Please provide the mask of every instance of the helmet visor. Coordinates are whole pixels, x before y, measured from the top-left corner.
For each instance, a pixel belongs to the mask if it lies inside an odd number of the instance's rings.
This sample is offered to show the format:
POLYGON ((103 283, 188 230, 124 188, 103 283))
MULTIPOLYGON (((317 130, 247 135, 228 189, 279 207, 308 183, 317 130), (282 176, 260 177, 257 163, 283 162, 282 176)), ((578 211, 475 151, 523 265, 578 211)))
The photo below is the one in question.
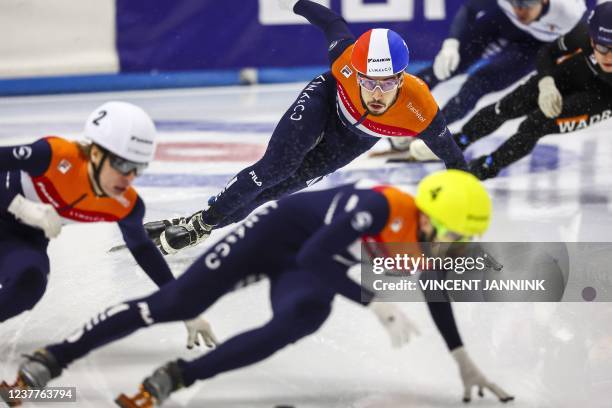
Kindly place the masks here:
POLYGON ((605 55, 606 54, 612 51, 612 47, 596 43, 594 43, 594 49, 598 52, 605 55))
POLYGON ((535 6, 541 3, 541 0, 506 0, 513 6, 519 8, 526 8, 535 6))
POLYGON ((136 176, 140 176, 148 166, 148 163, 140 163, 127 160, 113 154, 109 152, 108 155, 109 162, 111 167, 120 173, 126 176, 133 172, 134 172, 136 176))
POLYGON ((437 221, 430 217, 430 221, 436 232, 436 236, 439 241, 446 242, 467 242, 471 241, 472 237, 454 232, 450 230, 446 227, 437 221))
POLYGON ((371 79, 371 78, 360 75, 357 76, 359 85, 363 88, 370 92, 374 92, 377 87, 384 93, 390 92, 396 89, 399 85, 400 80, 399 76, 396 76, 382 80, 371 79))

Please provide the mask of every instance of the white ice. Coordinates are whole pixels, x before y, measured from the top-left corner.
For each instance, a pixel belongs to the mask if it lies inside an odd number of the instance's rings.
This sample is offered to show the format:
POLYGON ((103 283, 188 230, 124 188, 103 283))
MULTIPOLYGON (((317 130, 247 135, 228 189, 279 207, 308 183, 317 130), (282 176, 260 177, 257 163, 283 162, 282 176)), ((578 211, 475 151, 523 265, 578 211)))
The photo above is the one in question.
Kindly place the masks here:
MULTIPOLYGON (((167 407, 269 408, 281 404, 304 408, 344 408, 459 407, 462 390, 457 368, 422 303, 405 303, 400 306, 419 325, 423 334, 403 349, 394 350, 372 313, 342 299, 336 299, 332 315, 320 331, 258 364, 199 383, 172 396, 167 407)), ((217 193, 236 171, 260 155, 276 121, 293 100, 303 84, 6 98, 0 100, 0 145, 18 144, 50 134, 78 138, 86 115, 102 101, 119 99, 142 105, 158 123, 167 151, 179 158, 154 162, 137 187, 148 205, 147 220, 190 214, 204 205, 209 196, 217 193), (230 161, 197 161, 201 157, 228 153, 230 161)), ((516 396, 515 407, 610 407, 612 387, 612 306, 608 303, 463 303, 453 305, 466 348, 486 375, 516 396)), ((581 132, 546 137, 539 144, 539 163, 525 159, 511 167, 503 176, 485 183, 494 195, 494 221, 484 241, 608 241, 612 224, 612 144, 609 121, 581 132)), ((0 379, 13 380, 21 354, 61 340, 105 307, 152 292, 155 288, 126 252, 108 253, 107 249, 121 241, 114 225, 70 225, 50 244, 51 272, 47 292, 35 309, 0 325, 0 379)), ((142 379, 161 364, 178 357, 193 359, 202 352, 185 350, 186 331, 180 322, 147 328, 95 352, 73 364, 53 386, 77 386, 78 407, 108 407, 120 392, 134 393, 142 379)), ((225 297, 205 313, 221 340, 265 322, 270 315, 266 281, 225 297)), ((425 173, 442 167, 438 164, 384 165, 383 161, 362 157, 340 172, 321 182, 325 186, 366 177, 412 189, 425 173)), ((514 131, 519 121, 512 121, 475 147, 474 153, 485 153, 514 131)), ((176 274, 182 273, 205 246, 167 258, 176 274)), ((435 90, 441 104, 462 80, 458 79, 435 90)), ((472 402, 475 407, 491 407, 501 405, 490 395, 472 402)), ((499 94, 488 97, 479 107, 495 99, 499 94)))

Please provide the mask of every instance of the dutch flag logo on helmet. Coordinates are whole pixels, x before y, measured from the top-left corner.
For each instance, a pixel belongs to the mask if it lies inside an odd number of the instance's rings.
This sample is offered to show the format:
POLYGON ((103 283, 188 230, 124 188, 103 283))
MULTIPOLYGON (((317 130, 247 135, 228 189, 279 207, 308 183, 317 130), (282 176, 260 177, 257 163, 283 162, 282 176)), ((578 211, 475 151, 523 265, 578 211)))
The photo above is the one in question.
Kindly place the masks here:
POLYGON ((389 29, 372 29, 361 35, 357 40, 354 46, 351 57, 351 62, 353 66, 359 73, 369 76, 388 76, 396 74, 405 70, 409 62, 409 51, 406 44, 399 34, 389 29))

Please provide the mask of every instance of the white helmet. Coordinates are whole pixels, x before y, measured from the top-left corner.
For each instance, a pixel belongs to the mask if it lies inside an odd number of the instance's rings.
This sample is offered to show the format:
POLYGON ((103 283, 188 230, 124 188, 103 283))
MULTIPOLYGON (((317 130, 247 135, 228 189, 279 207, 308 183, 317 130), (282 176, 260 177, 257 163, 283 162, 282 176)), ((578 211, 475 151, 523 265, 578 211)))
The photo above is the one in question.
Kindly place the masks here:
POLYGON ((115 155, 126 160, 138 163, 148 163, 154 159, 156 128, 150 116, 141 108, 132 104, 124 102, 112 101, 100 106, 89 115, 85 127, 85 137, 115 155))

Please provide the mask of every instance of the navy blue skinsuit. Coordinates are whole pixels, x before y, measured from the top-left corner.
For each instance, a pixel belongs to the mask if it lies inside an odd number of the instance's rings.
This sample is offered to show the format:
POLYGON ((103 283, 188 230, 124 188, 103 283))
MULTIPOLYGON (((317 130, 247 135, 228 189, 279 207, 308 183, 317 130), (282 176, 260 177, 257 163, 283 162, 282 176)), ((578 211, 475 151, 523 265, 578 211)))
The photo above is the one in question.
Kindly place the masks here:
MULTIPOLYGON (((17 193, 23 195, 21 180, 21 171, 33 176, 44 174, 51 162, 51 148, 44 138, 29 145, 5 147, 0 147, 0 323, 27 310, 32 309, 45 293, 49 271, 49 259, 47 253, 48 241, 42 231, 19 222, 7 209, 17 193), (15 154, 16 148, 31 152, 27 158, 15 154)), ((130 215, 118 222, 126 244, 141 267, 158 286, 173 280, 173 276, 163 257, 147 236, 142 225, 145 209, 143 201, 139 198, 130 215)))
MULTIPOLYGON (((538 50, 547 43, 540 41, 514 25, 499 7, 495 0, 469 0, 460 8, 452 23, 449 37, 458 39, 460 43, 459 51, 461 59, 458 67, 452 76, 468 72, 468 76, 458 93, 441 109, 449 124, 461 119, 473 109, 480 98, 489 93, 505 89, 535 69, 538 50), (489 53, 483 58, 486 49, 489 53), (480 60, 480 64, 474 65, 480 60)), ((433 73, 433 65, 416 74, 433 89, 440 82, 433 73)), ((543 14, 547 12, 549 4, 545 4, 543 14)))
MULTIPOLYGON (((292 343, 316 331, 329 316, 334 295, 340 294, 365 306, 371 301, 372 295, 347 276, 348 263, 360 262, 346 249, 363 235, 376 235, 389 221, 389 204, 383 194, 371 189, 359 189, 350 184, 327 190, 294 194, 258 210, 204 253, 183 275, 150 296, 115 306, 103 313, 106 318, 96 318, 77 335, 62 343, 46 347, 63 368, 93 350, 148 325, 195 318, 228 292, 266 276, 270 281, 270 298, 274 316, 263 326, 247 331, 227 340, 206 355, 190 362, 179 360, 184 385, 188 386, 199 379, 210 378, 220 373, 246 366, 262 360, 292 343), (366 212, 370 214, 370 223, 354 222, 358 218, 363 219, 366 212), (336 260, 342 256, 342 263, 336 260)), ((462 345, 449 302, 429 303, 431 313, 450 350, 462 345)))
MULTIPOLYGON (((315 78, 308 84, 281 118, 272 135, 264 155, 259 161, 238 173, 217 196, 203 216, 204 222, 211 225, 223 226, 241 220, 259 205, 305 188, 331 173, 343 167, 376 144, 380 138, 364 135, 352 126, 348 127, 341 122, 336 108, 336 81, 329 71, 315 78)), ((329 44, 333 45, 329 52, 330 66, 355 40, 345 21, 335 13, 327 8, 307 0, 300 0, 293 10, 322 30, 329 44)), ((446 129, 444 117, 439 112, 431 124, 418 136, 443 160, 448 168, 468 169, 459 149, 446 129), (438 137, 442 133, 446 137, 438 137)))

